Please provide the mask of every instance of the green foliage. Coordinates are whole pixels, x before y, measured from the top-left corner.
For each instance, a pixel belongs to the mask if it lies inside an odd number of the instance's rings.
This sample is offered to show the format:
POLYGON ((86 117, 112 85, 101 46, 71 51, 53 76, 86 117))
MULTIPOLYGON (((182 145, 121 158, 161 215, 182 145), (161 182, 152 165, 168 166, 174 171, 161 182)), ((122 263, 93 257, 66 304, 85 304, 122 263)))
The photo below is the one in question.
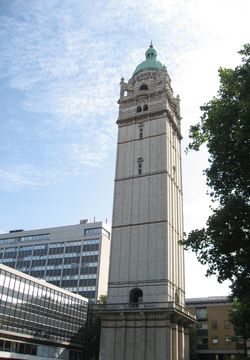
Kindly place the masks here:
POLYGON ((85 352, 84 356, 84 360, 98 360, 99 358, 100 341, 101 329, 101 322, 100 318, 96 317, 93 313, 94 312, 90 311, 88 319, 88 322, 86 331, 85 352))
POLYGON ((197 360, 198 358, 198 356, 196 352, 197 340, 197 335, 195 325, 189 328, 189 346, 190 352, 189 350, 190 360, 197 360))
POLYGON ((230 315, 230 319, 234 326, 235 332, 237 336, 243 339, 244 348, 244 352, 246 356, 247 354, 247 341, 250 337, 250 302, 244 299, 240 301, 237 300, 233 301, 232 305, 232 309, 230 315))
MULTIPOLYGON (((234 69, 219 69, 220 87, 217 95, 201 108, 203 112, 200 122, 190 128, 190 136, 191 142, 187 149, 198 151, 202 144, 206 144, 209 155, 209 166, 204 172, 207 178, 207 184, 210 190, 211 199, 217 207, 212 210, 212 215, 207 219, 206 228, 193 230, 182 242, 186 249, 190 249, 195 252, 200 262, 208 265, 207 275, 216 274, 219 282, 229 279, 232 283, 232 291, 234 299, 238 299, 243 304, 250 304, 250 167, 249 163, 250 155, 250 44, 246 44, 239 53, 242 57, 242 63, 234 69)), ((247 313, 248 319, 250 324, 249 312, 247 313)))
POLYGON ((107 302, 107 295, 100 295, 98 301, 96 301, 100 304, 106 304, 107 302))

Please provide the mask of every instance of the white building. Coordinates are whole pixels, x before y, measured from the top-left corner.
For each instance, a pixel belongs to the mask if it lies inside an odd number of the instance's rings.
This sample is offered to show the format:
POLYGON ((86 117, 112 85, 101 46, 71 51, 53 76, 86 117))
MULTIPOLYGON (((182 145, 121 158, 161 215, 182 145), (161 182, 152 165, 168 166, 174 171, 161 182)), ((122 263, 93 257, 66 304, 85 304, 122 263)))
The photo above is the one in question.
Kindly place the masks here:
POLYGON ((94 300, 98 299, 100 295, 106 294, 107 290, 110 244, 110 227, 102 222, 95 222, 91 223, 86 220, 81 220, 79 224, 49 228, 38 229, 26 231, 22 230, 13 230, 6 234, 0 234, 0 263, 4 264, 35 277, 44 279, 52 284, 94 300))
POLYGON ((179 97, 174 97, 170 78, 165 67, 156 59, 157 54, 152 45, 146 52, 146 60, 138 65, 131 79, 126 83, 122 77, 119 104, 117 157, 114 196, 111 249, 107 305, 96 305, 95 308, 102 320, 100 360, 136 360, 149 359, 180 360, 188 358, 188 326, 195 318, 185 307, 184 270, 183 248, 178 244, 183 235, 182 184, 181 171, 181 153, 180 144, 181 138, 179 97))

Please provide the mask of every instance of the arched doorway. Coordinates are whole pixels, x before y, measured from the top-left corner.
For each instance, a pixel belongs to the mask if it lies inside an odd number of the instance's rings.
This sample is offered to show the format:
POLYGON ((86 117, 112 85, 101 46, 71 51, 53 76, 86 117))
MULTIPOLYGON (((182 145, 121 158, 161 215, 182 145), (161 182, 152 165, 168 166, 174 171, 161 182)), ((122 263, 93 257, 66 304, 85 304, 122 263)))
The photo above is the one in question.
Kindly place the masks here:
POLYGON ((135 288, 131 290, 129 294, 129 302, 134 304, 138 304, 143 302, 143 294, 142 290, 138 288, 135 288))

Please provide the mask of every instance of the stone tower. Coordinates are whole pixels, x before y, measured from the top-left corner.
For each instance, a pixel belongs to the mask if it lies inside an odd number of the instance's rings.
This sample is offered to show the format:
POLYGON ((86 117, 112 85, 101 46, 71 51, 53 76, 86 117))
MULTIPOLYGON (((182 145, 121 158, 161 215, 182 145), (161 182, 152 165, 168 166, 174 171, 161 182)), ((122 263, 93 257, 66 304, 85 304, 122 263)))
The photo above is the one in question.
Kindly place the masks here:
POLYGON ((180 126, 180 101, 178 96, 174 97, 170 78, 165 67, 157 59, 157 53, 152 44, 146 52, 146 60, 138 65, 132 77, 127 83, 121 78, 119 104, 117 156, 115 182, 110 265, 107 304, 94 306, 102 321, 100 360, 175 360, 188 359, 187 337, 186 326, 193 321, 193 317, 185 308, 183 248, 178 244, 183 234, 183 216, 180 142, 182 138, 180 126))

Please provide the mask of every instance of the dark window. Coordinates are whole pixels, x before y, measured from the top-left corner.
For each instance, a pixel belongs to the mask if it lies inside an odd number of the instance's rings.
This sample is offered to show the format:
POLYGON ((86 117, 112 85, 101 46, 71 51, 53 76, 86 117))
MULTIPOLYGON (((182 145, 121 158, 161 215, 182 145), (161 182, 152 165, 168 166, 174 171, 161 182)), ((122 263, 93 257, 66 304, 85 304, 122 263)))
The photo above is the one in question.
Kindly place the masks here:
POLYGON ((138 106, 137 108, 137 112, 141 112, 142 110, 141 106, 138 106))
POLYGON ((142 84, 140 87, 140 90, 148 90, 148 86, 146 84, 142 84))
POLYGON ((143 111, 147 111, 148 109, 148 105, 146 103, 143 107, 143 111))
POLYGON ((138 161, 138 175, 142 175, 142 167, 143 159, 142 158, 138 158, 137 163, 138 161))
POLYGON ((143 301, 143 294, 142 290, 138 288, 135 288, 131 290, 129 294, 129 302, 132 303, 136 304, 144 302, 143 301))
POLYGON ((143 139, 143 129, 141 126, 139 129, 139 139, 143 139))

